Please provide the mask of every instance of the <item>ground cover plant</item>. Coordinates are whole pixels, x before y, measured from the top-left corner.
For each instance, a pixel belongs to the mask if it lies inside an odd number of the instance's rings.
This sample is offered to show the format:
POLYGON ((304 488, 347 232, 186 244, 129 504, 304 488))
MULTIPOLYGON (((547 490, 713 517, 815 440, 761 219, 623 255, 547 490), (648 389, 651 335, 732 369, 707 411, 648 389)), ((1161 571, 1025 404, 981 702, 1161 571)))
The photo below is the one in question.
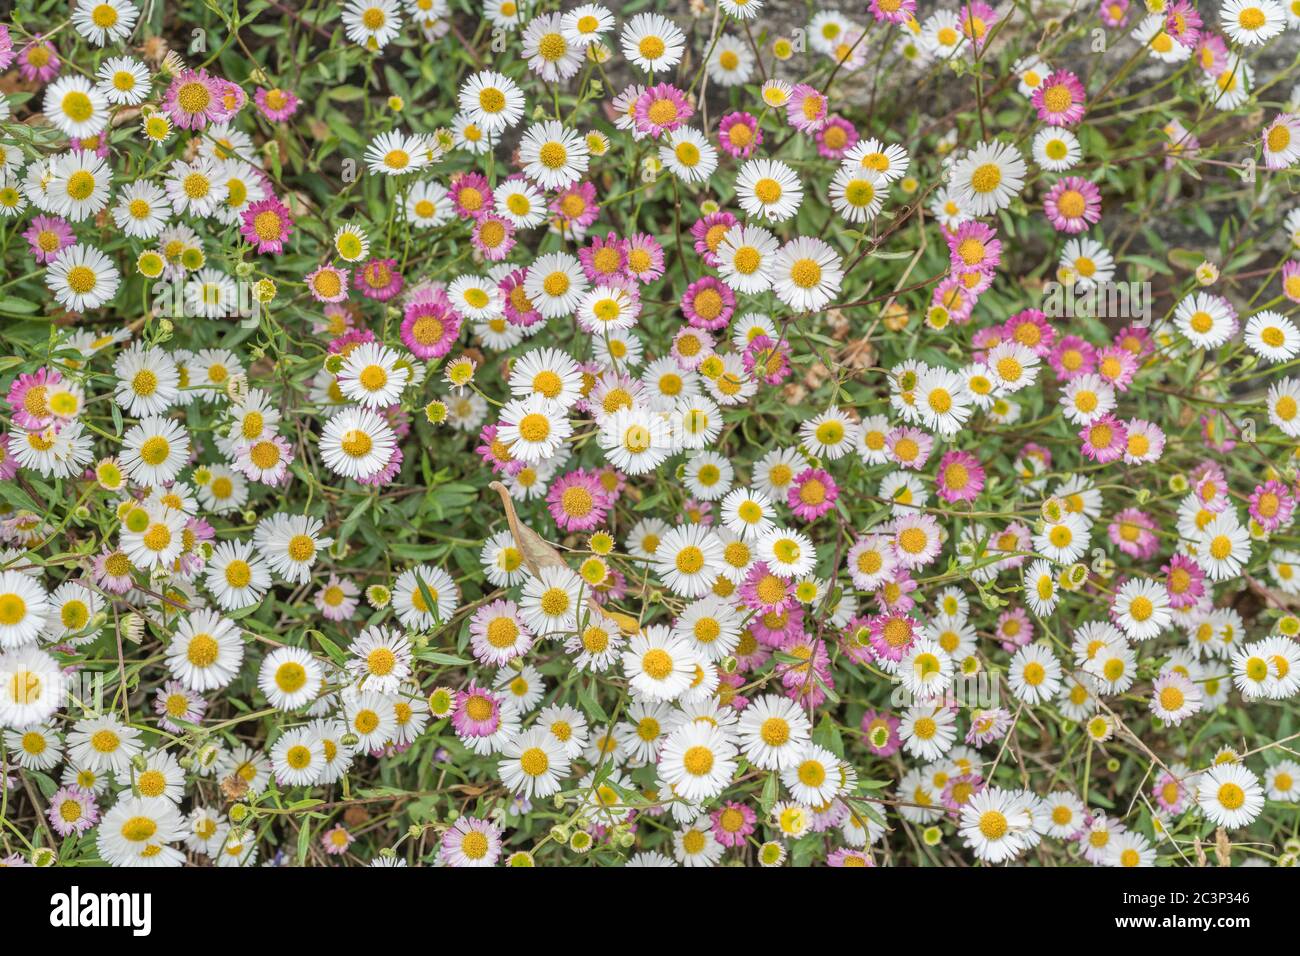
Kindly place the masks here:
POLYGON ((17 866, 1112 866, 1293 865, 1300 851, 1300 537, 1295 526, 1300 442, 1300 3, 1295 0, 795 3, 766 0, 598 5, 510 0, 30 0, 0 20, 0 863, 17 866))

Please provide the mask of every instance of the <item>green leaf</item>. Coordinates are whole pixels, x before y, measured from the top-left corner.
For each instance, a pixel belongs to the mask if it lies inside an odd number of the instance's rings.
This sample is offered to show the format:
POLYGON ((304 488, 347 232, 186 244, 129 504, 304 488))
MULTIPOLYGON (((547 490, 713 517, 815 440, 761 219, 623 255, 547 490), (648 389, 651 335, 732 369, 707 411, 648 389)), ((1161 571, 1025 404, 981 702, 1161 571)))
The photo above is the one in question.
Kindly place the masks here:
POLYGON ((774 771, 769 773, 765 782, 761 796, 760 804, 764 817, 769 814, 775 804, 778 792, 778 778, 776 772, 774 771))

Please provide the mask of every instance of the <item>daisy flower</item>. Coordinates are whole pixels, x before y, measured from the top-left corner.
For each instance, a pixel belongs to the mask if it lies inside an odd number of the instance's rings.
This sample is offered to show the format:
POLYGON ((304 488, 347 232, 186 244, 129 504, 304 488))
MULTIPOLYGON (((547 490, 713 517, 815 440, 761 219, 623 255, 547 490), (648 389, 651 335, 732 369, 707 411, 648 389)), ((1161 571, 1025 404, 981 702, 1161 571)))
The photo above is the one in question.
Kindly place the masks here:
POLYGON ((985 216, 1007 207, 1023 187, 1026 170, 1024 160, 1014 146, 1003 143, 992 143, 979 145, 951 167, 949 178, 958 195, 959 201, 976 216, 985 216))
POLYGON ((1265 800, 1263 790, 1256 776, 1239 763, 1226 763, 1213 766, 1199 775, 1196 796, 1199 809, 1212 824, 1230 829, 1238 829, 1250 825, 1263 809, 1265 800))

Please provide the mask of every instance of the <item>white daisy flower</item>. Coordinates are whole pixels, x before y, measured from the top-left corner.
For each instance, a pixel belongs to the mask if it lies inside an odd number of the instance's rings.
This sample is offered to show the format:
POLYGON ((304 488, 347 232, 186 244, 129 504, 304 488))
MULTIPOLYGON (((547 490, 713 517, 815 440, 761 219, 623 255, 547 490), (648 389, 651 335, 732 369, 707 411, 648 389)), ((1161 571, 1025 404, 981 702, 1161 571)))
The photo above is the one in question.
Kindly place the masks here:
POLYGON ((763 158, 748 161, 742 166, 737 175, 735 185, 737 200, 745 212, 751 216, 764 218, 772 222, 782 222, 794 216, 802 202, 803 192, 800 178, 788 165, 775 160, 763 158))
POLYGON ((43 102, 43 114, 62 133, 69 138, 86 139, 96 136, 106 128, 109 117, 109 102, 104 93, 87 78, 74 74, 64 74, 49 84, 46 88, 43 102))
POLYGON ((980 144, 950 167, 949 179, 963 205, 976 216, 987 216, 1007 207, 1023 187, 1027 170, 1022 156, 1014 146, 999 142, 980 144))
POLYGON ((377 342, 367 342, 358 346, 349 353, 338 375, 338 386, 343 395, 369 408, 383 408, 397 403, 403 390, 410 379, 410 369, 401 359, 398 353, 377 342))
POLYGON ((669 70, 680 62, 685 48, 686 35, 671 21, 658 13, 641 13, 632 17, 624 24, 620 39, 624 56, 635 66, 652 74, 669 70))
POLYGON ((83 312, 106 305, 114 298, 120 283, 120 273, 106 254, 91 246, 78 243, 63 249, 45 271, 45 283, 60 304, 71 311, 83 312))
POLYGON ((557 121, 548 120, 531 126, 525 131, 518 148, 519 161, 525 174, 544 189, 562 189, 576 182, 588 169, 589 151, 585 141, 577 131, 567 128, 557 121))
POLYGON ((324 685, 324 670, 311 654, 301 648, 290 646, 280 646, 264 657, 258 670, 258 685, 272 707, 282 711, 297 710, 317 699, 324 685))
POLYGON ((392 604, 402 624, 411 631, 427 631, 450 620, 460 603, 460 592, 453 578, 442 568, 429 565, 421 565, 400 573, 393 587, 392 604))
POLYGON ((310 580, 311 572, 320 552, 333 544, 333 538, 319 536, 324 524, 321 519, 307 515, 293 515, 278 513, 260 519, 253 533, 254 545, 270 569, 292 584, 305 584, 310 580))

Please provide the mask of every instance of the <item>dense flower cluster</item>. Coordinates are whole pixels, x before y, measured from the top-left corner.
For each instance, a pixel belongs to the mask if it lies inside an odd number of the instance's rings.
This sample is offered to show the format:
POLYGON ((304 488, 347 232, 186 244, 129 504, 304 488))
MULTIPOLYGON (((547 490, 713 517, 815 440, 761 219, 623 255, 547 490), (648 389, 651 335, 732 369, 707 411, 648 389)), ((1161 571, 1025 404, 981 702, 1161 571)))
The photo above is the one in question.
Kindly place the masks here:
POLYGON ((222 15, 217 4, 71 0, 64 20, 17 12, 0 30, 0 728, 0 861, 13 865, 644 865, 1196 864, 1210 846, 1224 863, 1295 863, 1300 642, 1300 328, 1299 4, 1265 0, 1104 0, 1097 6, 879 0, 806 14, 802 4, 722 0, 639 9, 510 0, 351 0, 222 15))

